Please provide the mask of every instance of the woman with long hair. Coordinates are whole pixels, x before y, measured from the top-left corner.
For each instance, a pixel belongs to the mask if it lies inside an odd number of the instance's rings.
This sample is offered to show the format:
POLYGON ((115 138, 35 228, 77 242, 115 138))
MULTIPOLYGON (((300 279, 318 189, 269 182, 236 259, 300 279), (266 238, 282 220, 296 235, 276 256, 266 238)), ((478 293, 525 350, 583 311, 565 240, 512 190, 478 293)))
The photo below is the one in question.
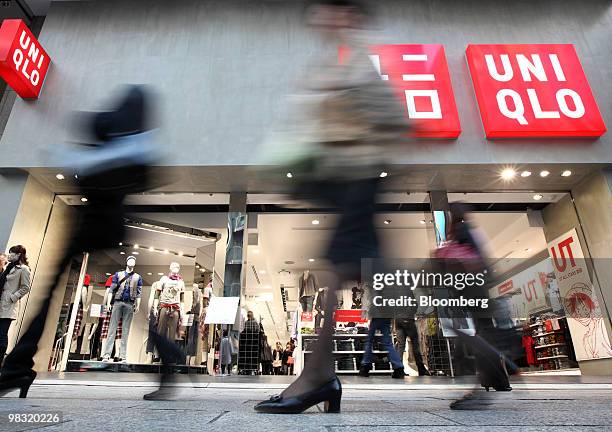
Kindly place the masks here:
POLYGON ((30 280, 30 270, 28 261, 26 248, 21 245, 16 245, 11 247, 7 258, 8 264, 0 275, 0 366, 2 363, 8 347, 8 332, 13 321, 17 319, 20 305, 20 299, 26 295, 31 289, 30 280))

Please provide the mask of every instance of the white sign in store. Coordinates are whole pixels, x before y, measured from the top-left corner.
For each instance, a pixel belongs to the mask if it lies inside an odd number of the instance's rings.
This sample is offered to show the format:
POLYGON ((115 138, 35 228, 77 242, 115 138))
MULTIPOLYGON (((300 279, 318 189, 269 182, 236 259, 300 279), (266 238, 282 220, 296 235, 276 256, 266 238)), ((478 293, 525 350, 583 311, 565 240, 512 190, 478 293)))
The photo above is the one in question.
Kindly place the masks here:
POLYGON ((553 268, 557 279, 562 300, 577 359, 582 360, 588 360, 612 357, 612 347, 610 343, 610 338, 605 325, 605 319, 603 315, 595 288, 590 278, 586 262, 576 229, 572 230, 548 243, 548 250, 553 262, 553 268))
POLYGON ((211 297, 205 320, 205 324, 222 324, 233 325, 236 321, 239 310, 238 308, 240 297, 211 297))

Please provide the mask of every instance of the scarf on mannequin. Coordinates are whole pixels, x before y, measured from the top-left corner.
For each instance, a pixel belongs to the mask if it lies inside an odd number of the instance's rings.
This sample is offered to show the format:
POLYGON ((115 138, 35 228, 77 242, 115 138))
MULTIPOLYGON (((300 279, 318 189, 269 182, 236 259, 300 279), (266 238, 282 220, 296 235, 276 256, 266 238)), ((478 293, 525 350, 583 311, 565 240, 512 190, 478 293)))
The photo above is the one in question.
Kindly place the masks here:
POLYGON ((0 274, 0 291, 1 293, 4 288, 4 284, 5 285, 8 274, 12 271, 13 268, 19 264, 19 262, 10 262, 7 266, 5 270, 0 274))
POLYGON ((178 274, 169 273, 168 276, 169 279, 174 280, 182 280, 182 277, 178 274))

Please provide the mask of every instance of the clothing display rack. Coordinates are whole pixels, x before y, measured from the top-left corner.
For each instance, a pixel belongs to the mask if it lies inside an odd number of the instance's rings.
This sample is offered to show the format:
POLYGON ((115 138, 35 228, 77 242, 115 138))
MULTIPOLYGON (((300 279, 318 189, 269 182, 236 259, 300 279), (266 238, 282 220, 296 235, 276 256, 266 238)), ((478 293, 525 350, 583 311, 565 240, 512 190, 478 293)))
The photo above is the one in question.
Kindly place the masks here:
POLYGON ((527 322, 523 328, 523 346, 525 350, 528 365, 538 368, 540 370, 555 370, 571 368, 576 361, 572 346, 571 336, 568 330, 565 317, 554 316, 553 314, 545 314, 537 317, 533 317, 527 322))
POLYGON ((240 375, 258 375, 261 353, 260 354, 261 337, 261 333, 258 328, 257 330, 248 326, 239 334, 238 369, 240 375))

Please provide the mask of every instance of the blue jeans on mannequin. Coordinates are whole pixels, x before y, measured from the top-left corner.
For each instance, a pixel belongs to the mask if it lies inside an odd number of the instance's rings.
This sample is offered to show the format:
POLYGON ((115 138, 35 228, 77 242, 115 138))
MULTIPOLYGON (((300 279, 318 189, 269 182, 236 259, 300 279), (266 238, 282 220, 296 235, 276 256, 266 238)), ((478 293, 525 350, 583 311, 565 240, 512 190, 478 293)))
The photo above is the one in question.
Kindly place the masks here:
POLYGON ((390 319, 380 318, 373 318, 370 322, 369 330, 365 345, 365 353, 362 362, 362 367, 370 367, 373 359, 373 355, 372 351, 374 338, 376 331, 380 330, 382 334, 382 342, 384 347, 388 352, 388 356, 394 369, 399 369, 404 367, 401 359, 395 350, 391 335, 391 323, 390 319))

